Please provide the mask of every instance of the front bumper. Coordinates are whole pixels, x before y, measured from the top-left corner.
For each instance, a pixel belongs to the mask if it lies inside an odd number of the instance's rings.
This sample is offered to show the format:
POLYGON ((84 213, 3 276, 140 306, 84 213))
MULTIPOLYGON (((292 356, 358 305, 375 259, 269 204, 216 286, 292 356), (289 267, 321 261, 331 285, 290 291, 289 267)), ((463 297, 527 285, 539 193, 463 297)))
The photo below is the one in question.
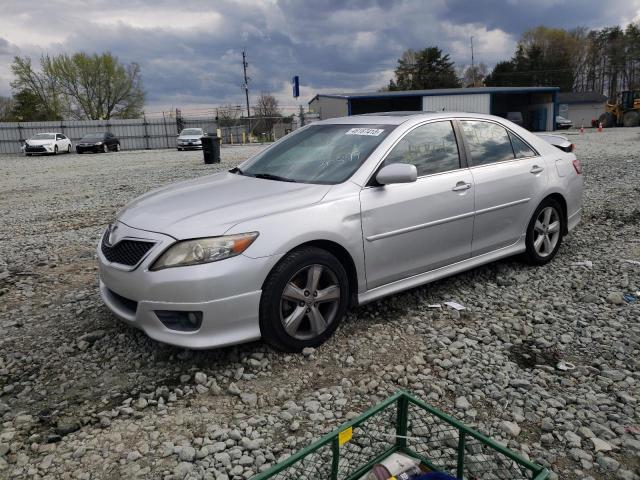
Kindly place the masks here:
POLYGON ((200 149, 200 151, 203 147, 201 143, 199 144, 178 144, 177 147, 178 148, 186 150, 189 149, 200 149))
POLYGON ((262 283, 280 256, 263 257, 254 259, 242 255, 210 264, 171 268, 155 271, 148 270, 157 257, 176 240, 165 235, 134 229, 118 222, 120 239, 145 239, 157 242, 139 264, 132 268, 108 262, 98 246, 101 297, 108 308, 127 323, 142 330, 152 339, 165 343, 191 349, 215 348, 255 340, 261 337, 259 325, 259 307, 262 283), (157 310, 196 311, 203 313, 202 324, 197 331, 186 332, 167 328, 156 315, 157 310))

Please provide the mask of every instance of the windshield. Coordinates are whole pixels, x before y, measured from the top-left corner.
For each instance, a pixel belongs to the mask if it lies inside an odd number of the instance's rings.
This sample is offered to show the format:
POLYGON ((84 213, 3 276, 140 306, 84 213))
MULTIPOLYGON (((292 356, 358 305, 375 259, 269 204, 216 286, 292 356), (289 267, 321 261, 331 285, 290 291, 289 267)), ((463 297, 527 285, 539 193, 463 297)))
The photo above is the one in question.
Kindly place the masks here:
POLYGON ((55 139, 55 135, 54 134, 40 133, 42 134, 37 134, 30 139, 36 140, 55 139))
POLYGON ((180 135, 182 136, 189 135, 202 135, 203 132, 202 129, 199 129, 192 128, 188 129, 184 129, 181 133, 180 135))
POLYGON ((355 172, 382 141, 396 126, 392 125, 352 125, 334 124, 332 125, 312 125, 287 136, 280 142, 242 165, 240 173, 245 175, 306 183, 335 184, 345 181, 355 172))
POLYGON ((104 135, 103 133, 92 133, 84 136, 83 136, 81 140, 94 140, 103 139, 104 135))

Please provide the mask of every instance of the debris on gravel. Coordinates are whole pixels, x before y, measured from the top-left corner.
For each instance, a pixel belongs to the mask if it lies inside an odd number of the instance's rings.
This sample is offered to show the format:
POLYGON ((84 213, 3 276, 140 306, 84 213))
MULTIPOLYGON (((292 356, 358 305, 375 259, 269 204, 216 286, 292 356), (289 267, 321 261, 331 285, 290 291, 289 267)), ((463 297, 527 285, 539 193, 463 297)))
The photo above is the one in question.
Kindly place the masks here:
POLYGON ((199 152, 158 151, 48 157, 1 156, 0 210, 3 225, 0 241, 0 478, 72 478, 249 479, 402 387, 551 470, 559 479, 640 480, 640 302, 627 303, 624 294, 640 291, 640 249, 640 128, 624 128, 570 135, 585 174, 583 223, 566 239, 555 261, 536 269, 510 258, 352 310, 343 325, 325 345, 294 355, 275 352, 261 342, 211 351, 190 351, 159 344, 114 318, 100 300, 97 288, 95 248, 104 228, 126 202, 149 190, 171 182, 228 169, 264 147, 223 147, 221 164, 205 165, 199 152), (452 299, 466 306, 462 311, 429 307, 452 299))

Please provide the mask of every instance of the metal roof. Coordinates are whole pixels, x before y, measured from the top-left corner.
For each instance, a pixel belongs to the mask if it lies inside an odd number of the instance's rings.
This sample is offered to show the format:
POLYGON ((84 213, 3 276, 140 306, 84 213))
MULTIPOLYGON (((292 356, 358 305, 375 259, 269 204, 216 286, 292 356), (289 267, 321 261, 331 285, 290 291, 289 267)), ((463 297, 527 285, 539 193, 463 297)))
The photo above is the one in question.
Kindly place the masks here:
POLYGON ((601 93, 595 92, 563 92, 558 94, 558 103, 576 104, 577 103, 603 103, 607 101, 607 96, 601 93))
POLYGON ((418 90, 396 91, 368 92, 335 93, 323 94, 316 94, 309 103, 320 97, 337 98, 345 99, 349 100, 354 99, 367 99, 382 98, 405 97, 422 96, 455 95, 492 93, 550 93, 559 92, 559 87, 474 87, 470 88, 454 88, 436 89, 418 90))

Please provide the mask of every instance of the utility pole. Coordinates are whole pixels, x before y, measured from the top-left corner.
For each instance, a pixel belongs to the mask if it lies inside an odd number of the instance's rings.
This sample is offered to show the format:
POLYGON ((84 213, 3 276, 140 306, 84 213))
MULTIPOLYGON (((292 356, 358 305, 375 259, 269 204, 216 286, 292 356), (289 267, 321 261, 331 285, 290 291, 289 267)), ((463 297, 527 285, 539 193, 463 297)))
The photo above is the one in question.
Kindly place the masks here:
POLYGON ((477 86, 476 85, 476 75, 474 61, 474 55, 473 40, 473 36, 470 37, 471 51, 471 64, 473 80, 473 87, 477 86))
POLYGON ((248 84, 247 69, 248 64, 246 60, 246 53, 244 49, 242 52, 243 65, 244 75, 244 82, 243 86, 245 91, 246 102, 247 114, 248 119, 250 117, 249 94, 248 84))

